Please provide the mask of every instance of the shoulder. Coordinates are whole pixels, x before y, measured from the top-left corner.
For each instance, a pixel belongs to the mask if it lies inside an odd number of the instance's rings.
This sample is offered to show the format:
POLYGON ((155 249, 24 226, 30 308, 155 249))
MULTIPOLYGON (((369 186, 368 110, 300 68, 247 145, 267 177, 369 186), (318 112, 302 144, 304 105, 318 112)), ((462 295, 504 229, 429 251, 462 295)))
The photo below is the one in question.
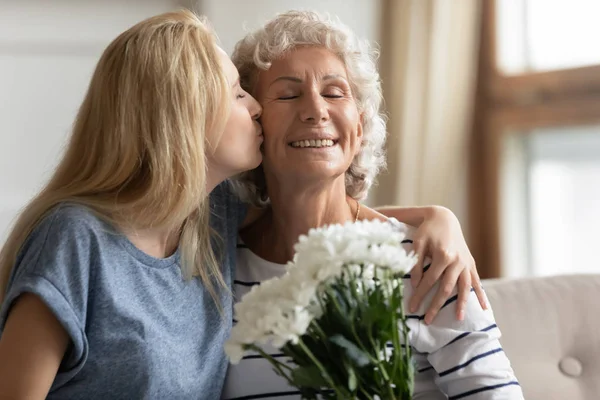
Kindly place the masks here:
POLYGON ((24 244, 23 249, 40 246, 57 249, 69 244, 83 242, 89 245, 92 239, 102 235, 115 235, 117 231, 92 210, 86 207, 78 205, 65 203, 57 206, 50 210, 37 224, 24 244))
POLYGON ((7 297, 17 298, 22 292, 32 292, 44 300, 49 305, 58 304, 69 310, 78 310, 78 315, 82 314, 90 285, 94 284, 98 267, 105 264, 108 256, 119 259, 123 258, 124 251, 120 242, 121 235, 99 216, 86 207, 70 204, 60 204, 48 212, 38 223, 21 247, 14 264, 7 288, 7 297))
POLYGON ((397 231, 404 234, 407 242, 410 244, 414 235, 416 231, 416 228, 399 221, 395 218, 390 218, 371 208, 366 206, 361 206, 361 220, 372 220, 377 219, 377 220, 389 222, 397 231))
POLYGON ((50 228, 61 230, 108 231, 106 230, 115 231, 108 222, 107 222, 96 212, 86 206, 70 203, 62 203, 51 210, 45 218, 39 224, 49 224, 50 228))
POLYGON ((37 274, 48 277, 54 276, 63 278, 73 272, 84 273, 90 263, 100 258, 99 253, 107 251, 107 247, 119 245, 117 240, 119 236, 118 231, 91 210, 83 206, 66 204, 60 204, 49 211, 37 224, 24 242, 17 256, 14 274, 37 274))
POLYGON ((394 218, 390 218, 388 221, 390 222, 396 231, 403 233, 405 236, 405 242, 412 244, 412 240, 415 234, 416 230, 416 228, 410 225, 404 224, 406 223, 401 222, 394 218))

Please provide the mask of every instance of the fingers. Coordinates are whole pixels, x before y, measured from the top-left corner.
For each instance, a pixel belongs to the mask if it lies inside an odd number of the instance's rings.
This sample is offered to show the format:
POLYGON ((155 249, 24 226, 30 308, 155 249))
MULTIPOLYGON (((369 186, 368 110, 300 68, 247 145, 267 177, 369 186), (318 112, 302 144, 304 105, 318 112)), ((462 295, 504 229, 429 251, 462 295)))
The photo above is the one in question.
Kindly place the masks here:
POLYGON ((469 270, 465 269, 460 273, 458 280, 458 292, 456 312, 457 319, 460 321, 464 321, 465 312, 468 299, 470 295, 471 289, 471 275, 469 270))
POLYGON ((413 241, 413 248, 418 258, 417 262, 411 271, 411 284, 413 288, 417 287, 421 281, 423 274, 423 265, 425 257, 427 246, 425 241, 417 239, 413 241))
MULTIPOLYGON (((459 277, 464 268, 456 263, 446 269, 438 290, 431 303, 427 311, 425 318, 425 323, 430 324, 437 315, 439 311, 450 297, 456 286, 459 277)), ((426 276, 423 280, 424 283, 427 279, 427 273, 426 276)))
POLYGON ((484 310, 488 309, 488 305, 487 298, 484 291, 478 274, 476 268, 472 267, 470 270, 471 284, 473 288, 481 306, 484 310))
MULTIPOLYGON (((426 273, 422 274, 419 285, 417 286, 409 303, 409 311, 415 313, 424 298, 433 286, 440 278, 450 263, 446 260, 445 256, 436 256, 433 261, 431 266, 426 273)), ((412 278, 412 272, 411 274, 411 280, 412 278)))

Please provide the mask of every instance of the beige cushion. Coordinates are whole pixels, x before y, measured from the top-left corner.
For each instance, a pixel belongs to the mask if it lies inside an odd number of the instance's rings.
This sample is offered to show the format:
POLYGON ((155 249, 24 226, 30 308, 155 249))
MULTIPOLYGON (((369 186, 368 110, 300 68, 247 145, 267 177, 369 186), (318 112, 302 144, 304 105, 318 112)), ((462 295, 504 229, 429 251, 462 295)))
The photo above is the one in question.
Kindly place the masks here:
POLYGON ((501 341, 524 391, 525 398, 529 400, 600 400, 600 275, 573 275, 555 277, 484 281, 484 286, 502 334, 501 341))

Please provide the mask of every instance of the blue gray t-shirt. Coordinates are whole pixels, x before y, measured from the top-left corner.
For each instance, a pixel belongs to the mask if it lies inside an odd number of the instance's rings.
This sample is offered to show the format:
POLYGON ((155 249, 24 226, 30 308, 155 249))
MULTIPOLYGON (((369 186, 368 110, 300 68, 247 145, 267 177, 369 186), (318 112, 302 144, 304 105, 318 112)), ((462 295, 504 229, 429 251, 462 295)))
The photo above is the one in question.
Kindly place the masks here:
MULTIPOLYGON (((210 295, 198 279, 183 280, 179 263, 179 252, 165 259, 154 258, 140 251, 129 241, 87 209, 79 206, 63 204, 52 211, 37 227, 26 242, 11 276, 6 298, 0 310, 0 333, 3 328, 11 303, 23 292, 33 292, 46 303, 68 332, 71 342, 49 394, 48 399, 219 399, 227 367, 223 346, 231 329, 232 315, 232 298, 226 290, 222 290, 221 303, 225 312, 220 315, 210 295)), ((211 224, 223 241, 221 256, 225 281, 231 286, 235 265, 235 248, 238 226, 244 216, 244 208, 230 192, 226 182, 216 188, 211 195, 211 224)))

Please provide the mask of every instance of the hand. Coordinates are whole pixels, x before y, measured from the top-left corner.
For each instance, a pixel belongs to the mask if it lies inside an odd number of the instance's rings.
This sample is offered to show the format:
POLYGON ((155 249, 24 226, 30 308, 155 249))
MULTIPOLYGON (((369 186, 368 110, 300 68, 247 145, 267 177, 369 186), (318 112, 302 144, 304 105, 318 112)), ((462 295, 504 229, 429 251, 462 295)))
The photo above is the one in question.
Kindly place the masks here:
POLYGON ((409 304, 409 312, 415 312, 433 285, 441 278, 439 289, 426 313, 425 323, 430 324, 449 297, 458 283, 457 314, 457 319, 463 320, 467 301, 472 286, 483 309, 487 309, 487 302, 476 267, 475 261, 467 245, 458 219, 449 209, 434 205, 418 229, 413 239, 414 252, 418 255, 418 262, 411 271, 411 283, 415 290, 409 304), (423 273, 423 264, 426 256, 431 256, 432 262, 426 274, 423 273))

